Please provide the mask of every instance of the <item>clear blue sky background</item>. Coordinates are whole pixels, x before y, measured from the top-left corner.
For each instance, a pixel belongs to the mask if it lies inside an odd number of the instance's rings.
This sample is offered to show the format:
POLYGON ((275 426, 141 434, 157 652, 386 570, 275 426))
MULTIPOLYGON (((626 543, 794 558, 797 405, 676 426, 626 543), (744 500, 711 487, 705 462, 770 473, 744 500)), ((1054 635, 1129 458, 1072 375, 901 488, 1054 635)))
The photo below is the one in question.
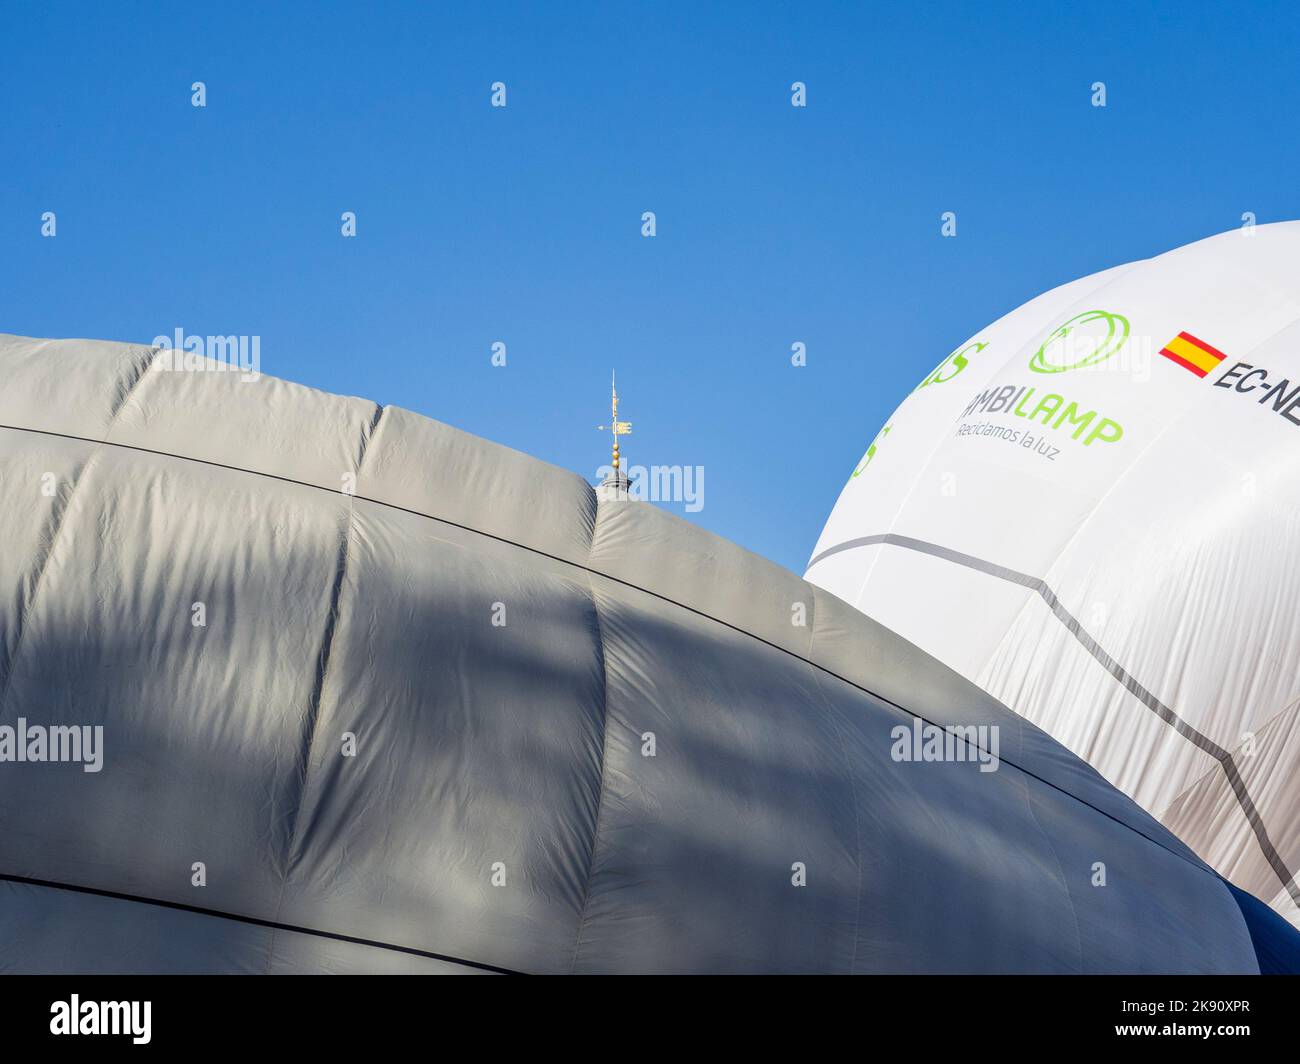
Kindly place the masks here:
POLYGON ((705 508, 690 518, 799 572, 849 472, 891 410, 938 360, 984 324, 1055 284, 1237 226, 1245 210, 1264 222, 1300 217, 1300 17, 1292 5, 1177 4, 894 6, 854 4, 497 4, 472 5, 3 4, 0 16, 0 332, 145 341, 172 331, 261 335, 264 373, 419 411, 593 477, 605 457, 609 369, 618 368, 632 462, 705 466, 705 508), (958 237, 940 238, 940 213, 958 212, 958 237), (358 238, 339 236, 342 211, 358 212, 358 238), (40 214, 57 211, 58 238, 40 237, 40 214), (508 108, 489 107, 490 84, 508 84, 508 108), (507 342, 509 367, 491 368, 490 344, 507 342), (207 82, 208 108, 190 106, 192 81, 207 82), (793 81, 807 82, 808 107, 789 106, 793 81), (658 213, 658 237, 639 235, 644 210, 658 213), (790 367, 792 342, 807 343, 808 367, 790 367), (1095 80, 1108 84, 1108 108, 1089 105, 1095 80))

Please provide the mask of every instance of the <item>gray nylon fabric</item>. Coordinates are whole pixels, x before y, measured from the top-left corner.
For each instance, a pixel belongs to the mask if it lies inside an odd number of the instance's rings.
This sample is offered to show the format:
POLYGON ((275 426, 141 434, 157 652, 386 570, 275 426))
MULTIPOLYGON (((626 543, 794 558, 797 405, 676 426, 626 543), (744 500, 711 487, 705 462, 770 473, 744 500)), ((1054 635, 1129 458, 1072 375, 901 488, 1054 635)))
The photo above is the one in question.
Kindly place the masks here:
POLYGON ((906 641, 783 569, 645 503, 602 499, 579 477, 406 411, 231 372, 162 370, 148 347, 0 337, 0 543, 0 723, 103 725, 104 769, 89 774, 76 764, 0 763, 0 971, 273 972, 502 970, 525 972, 1257 972, 1255 954, 1237 905, 1221 881, 1177 839, 1063 747, 906 641), (916 715, 936 724, 998 725, 1001 767, 893 761, 891 729, 916 715), (193 863, 206 866, 206 886, 191 885, 193 863), (356 757, 342 756, 345 733, 356 735, 356 757), (1092 886, 1095 863, 1106 864, 1106 886, 1092 886))

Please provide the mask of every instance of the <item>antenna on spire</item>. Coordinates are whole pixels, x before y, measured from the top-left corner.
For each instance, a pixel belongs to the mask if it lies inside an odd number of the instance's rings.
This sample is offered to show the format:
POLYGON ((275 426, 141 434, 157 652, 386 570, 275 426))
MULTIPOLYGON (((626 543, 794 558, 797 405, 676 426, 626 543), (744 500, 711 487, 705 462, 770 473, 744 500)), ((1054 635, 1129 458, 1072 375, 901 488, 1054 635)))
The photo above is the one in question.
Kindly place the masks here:
POLYGON ((611 374, 611 422, 609 426, 603 425, 597 427, 602 431, 608 429, 612 436, 612 475, 602 483, 601 488, 613 488, 613 495, 616 499, 620 490, 625 498, 629 483, 628 477, 621 471, 622 465, 619 437, 632 434, 632 424, 628 421, 620 421, 618 415, 618 397, 616 387, 616 374, 612 369, 611 374))

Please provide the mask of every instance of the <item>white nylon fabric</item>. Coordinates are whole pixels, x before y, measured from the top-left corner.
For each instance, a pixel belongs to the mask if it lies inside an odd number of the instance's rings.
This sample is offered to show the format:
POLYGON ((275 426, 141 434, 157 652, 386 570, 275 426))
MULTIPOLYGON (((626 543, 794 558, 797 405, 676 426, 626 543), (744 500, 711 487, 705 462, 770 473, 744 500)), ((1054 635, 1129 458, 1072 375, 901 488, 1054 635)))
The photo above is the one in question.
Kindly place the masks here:
POLYGON ((915 643, 1062 742, 1173 831, 1219 872, 1300 925, 1294 874, 1300 863, 1300 451, 1300 221, 1231 232, 1076 281, 1042 295, 982 330, 901 403, 843 490, 811 557, 806 577, 915 643), (1203 376, 1161 353, 1182 333, 1201 349, 1203 376), (1106 357, 1092 357, 1117 316, 1126 322, 1127 339, 1106 357), (1090 312, 1110 314, 1077 324, 1065 338, 1051 339, 1062 325, 1090 312))

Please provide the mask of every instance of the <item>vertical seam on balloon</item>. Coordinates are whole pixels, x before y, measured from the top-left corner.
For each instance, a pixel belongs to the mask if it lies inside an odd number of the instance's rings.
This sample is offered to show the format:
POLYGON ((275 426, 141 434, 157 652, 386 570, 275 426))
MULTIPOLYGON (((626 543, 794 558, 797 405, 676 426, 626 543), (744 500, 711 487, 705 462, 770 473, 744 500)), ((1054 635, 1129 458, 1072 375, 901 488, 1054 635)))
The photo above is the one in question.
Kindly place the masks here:
POLYGON ((595 624, 595 646, 599 657, 602 680, 601 705, 601 754, 597 792, 596 810, 593 822, 592 837, 584 882, 574 946, 570 964, 570 973, 575 973, 587 922, 592 879, 594 874, 602 821, 605 810, 606 767, 608 760, 608 740, 610 731, 608 665, 597 594, 593 584, 590 566, 591 554, 601 510, 598 503, 592 533, 592 545, 588 550, 587 583, 595 624))
POLYGON ((16 620, 17 636, 15 640, 13 652, 10 656, 0 692, 0 715, 7 703, 12 679, 17 670, 21 650, 25 644, 25 639, 29 626, 29 619, 34 613, 49 565, 60 540, 78 489, 90 470, 96 451, 92 449, 68 492, 66 500, 51 518, 49 532, 49 546, 39 558, 30 596, 19 608, 16 620))
MULTIPOLYGON (((355 508, 355 498, 350 498, 348 513, 335 565, 335 575, 317 657, 317 668, 303 723, 305 742, 302 746, 297 797, 295 801, 284 858, 281 883, 274 919, 279 920, 284 895, 295 861, 295 850, 302 809, 307 795, 308 780, 319 720, 319 713, 333 647, 351 543, 355 508)), ((268 971, 273 958, 272 951, 268 956, 268 971)))
POLYGON ((111 410, 109 421, 106 427, 103 439, 106 443, 121 412, 135 395, 138 387, 148 374, 149 370, 161 355, 162 349, 150 347, 147 357, 141 359, 139 366, 134 375, 129 381, 119 401, 111 410))
MULTIPOLYGON (((302 752, 300 780, 284 856, 280 889, 275 911, 275 921, 279 920, 287 885, 296 861, 295 853, 303 806, 306 800, 312 759, 319 725, 320 713, 337 631, 344 587, 346 582, 356 511, 356 495, 355 491, 348 494, 348 512, 335 567, 335 578, 331 588, 329 608, 325 618, 317 660, 317 672, 309 699, 303 726, 306 740, 302 752)), ((359 478, 370 439, 376 434, 386 408, 377 405, 369 423, 363 430, 357 451, 354 476, 359 478)), ((275 929, 272 929, 267 958, 267 973, 273 962, 275 929)))
POLYGON ((1036 814, 1028 776, 1022 774, 1022 778, 1027 809, 1034 824, 1050 850, 1059 873, 1066 900, 1071 912, 1075 930, 1079 966, 1077 974, 1085 974, 1086 970, 1083 953, 1081 932, 1077 913, 1070 888, 1059 854, 1049 833, 1044 830, 1036 814))
MULTIPOLYGON (((370 446, 377 436, 383 419, 388 407, 375 404, 375 410, 367 431, 362 435, 355 464, 356 474, 358 481, 363 463, 370 446)), ((355 491, 354 496, 360 492, 355 491)))
POLYGON ((68 491, 66 500, 53 516, 50 523, 48 547, 39 561, 30 597, 20 606, 16 620, 17 634, 13 652, 9 659, 0 689, 0 714, 3 713, 28 628, 28 620, 35 610, 48 568, 61 537, 79 488, 88 475, 95 458, 107 440, 119 414, 130 399, 160 351, 152 347, 127 378, 120 400, 111 408, 103 436, 93 447, 68 491))
MULTIPOLYGON (((1220 877, 1220 885, 1235 905, 1241 921, 1241 929, 1250 945, 1256 966, 1256 973, 1246 973, 1250 974, 1263 974, 1260 966, 1259 949, 1250 923, 1247 919, 1245 909, 1236 892, 1242 889, 1234 887, 1227 879, 1220 877)), ((1268 904, 1260 899, 1254 899, 1266 906, 1268 904)), ((1254 896, 1242 891, 1253 899, 1254 896)), ((1279 912, 1279 917, 1284 919, 1279 912)))
MULTIPOLYGON (((335 565, 335 575, 330 594, 330 602, 323 628, 317 660, 317 672, 309 699, 306 720, 306 744, 302 761, 302 781, 298 800, 295 804, 286 854, 285 882, 294 863, 294 850, 316 736, 319 714, 329 670, 347 572, 355 518, 356 505, 355 494, 350 494, 347 517, 335 565)), ((365 444, 363 439, 358 455, 357 473, 360 473, 360 459, 364 457, 365 444)))

